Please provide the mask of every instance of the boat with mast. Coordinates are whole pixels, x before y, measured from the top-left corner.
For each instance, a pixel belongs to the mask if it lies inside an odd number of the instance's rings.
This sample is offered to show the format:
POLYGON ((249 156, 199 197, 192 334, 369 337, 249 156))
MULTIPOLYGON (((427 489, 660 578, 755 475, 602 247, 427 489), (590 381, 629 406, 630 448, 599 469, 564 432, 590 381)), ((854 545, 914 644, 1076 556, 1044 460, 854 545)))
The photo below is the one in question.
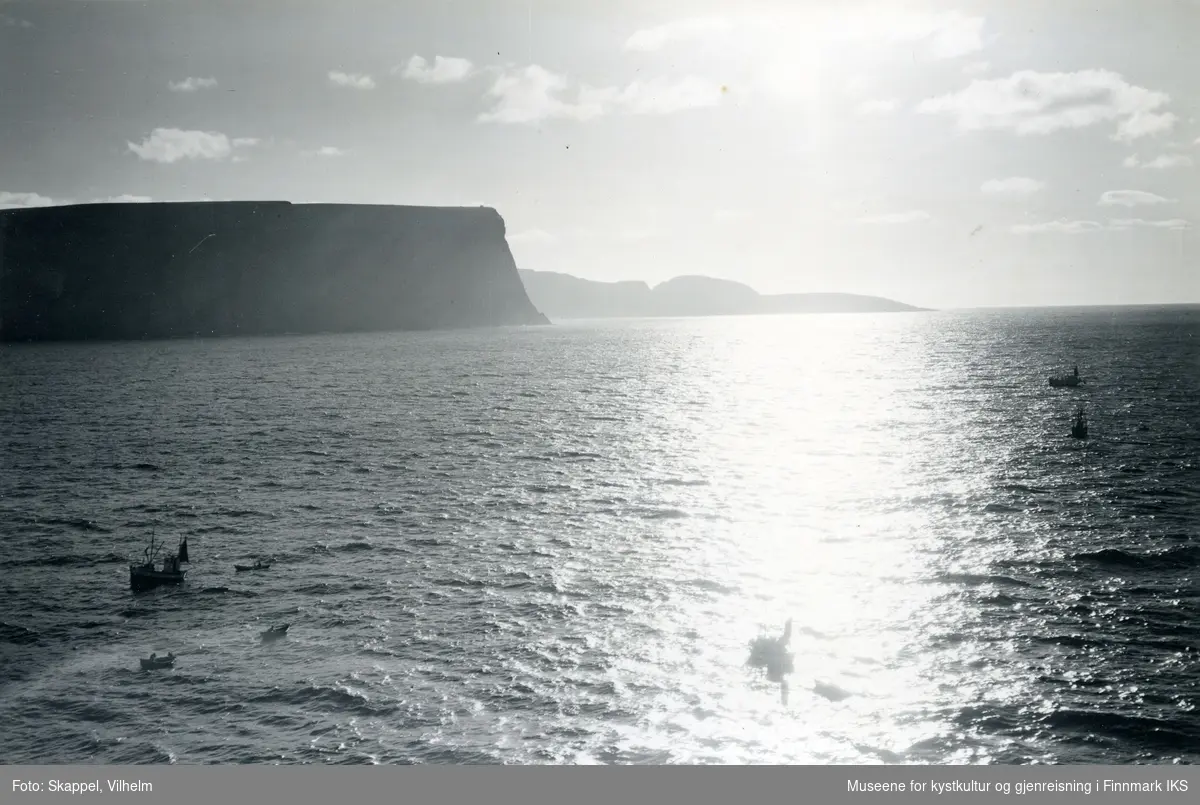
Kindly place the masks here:
POLYGON ((181 564, 190 563, 186 536, 181 538, 176 554, 168 554, 162 558, 161 568, 156 569, 155 561, 163 546, 152 533, 150 544, 144 551, 144 561, 140 564, 130 563, 130 585, 133 592, 147 591, 164 585, 179 584, 183 582, 187 571, 182 569, 181 564))
POLYGON ((1071 432, 1071 436, 1076 439, 1088 439, 1088 425, 1085 414, 1084 408, 1081 404, 1076 411, 1075 421, 1072 426, 1071 432))
POLYGON ((1073 373, 1059 376, 1051 376, 1049 379, 1049 386, 1054 387, 1078 387, 1082 382, 1077 365, 1073 367, 1073 373))

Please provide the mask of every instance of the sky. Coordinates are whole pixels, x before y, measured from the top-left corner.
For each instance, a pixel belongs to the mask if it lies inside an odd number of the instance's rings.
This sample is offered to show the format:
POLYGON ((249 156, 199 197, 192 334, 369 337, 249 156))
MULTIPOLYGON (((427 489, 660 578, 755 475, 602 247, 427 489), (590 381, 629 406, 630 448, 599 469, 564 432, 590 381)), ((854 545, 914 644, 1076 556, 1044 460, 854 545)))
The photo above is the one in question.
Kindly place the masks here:
POLYGON ((630 0, 195 0, 0 0, 0 207, 107 201, 277 199, 299 202, 493 206, 502 214, 518 266, 596 279, 658 282, 687 273, 742 281, 765 293, 844 292, 877 295, 929 307, 1200 302, 1200 270, 1193 227, 1200 217, 1200 0, 1008 0, 941 2, 630 0))

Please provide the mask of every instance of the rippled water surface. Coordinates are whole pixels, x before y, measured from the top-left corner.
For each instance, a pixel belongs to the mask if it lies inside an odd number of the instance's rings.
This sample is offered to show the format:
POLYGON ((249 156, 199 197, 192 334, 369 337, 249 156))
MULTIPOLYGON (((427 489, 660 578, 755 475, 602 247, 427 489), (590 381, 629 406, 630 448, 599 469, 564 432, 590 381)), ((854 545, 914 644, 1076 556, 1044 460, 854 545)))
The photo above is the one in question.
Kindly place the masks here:
POLYGON ((490 331, 0 348, 0 762, 139 763, 861 763, 1196 762, 1199 750, 1200 310, 1171 308, 616 321, 490 331), (188 534, 193 564, 185 587, 134 596, 128 589, 127 556, 139 555, 152 528, 171 543, 188 534), (745 667, 749 639, 778 630, 793 617, 796 660, 789 695, 745 667), (1045 376, 1077 362, 1088 383, 1078 389, 1048 389, 1045 376), (175 671, 142 673, 136 659, 155 650, 179 655, 175 671), (1092 438, 1080 443, 1067 436, 1075 404, 1088 403, 1092 438), (233 563, 275 556, 266 573, 234 573, 233 563), (289 638, 263 646, 258 631, 291 622, 289 638))

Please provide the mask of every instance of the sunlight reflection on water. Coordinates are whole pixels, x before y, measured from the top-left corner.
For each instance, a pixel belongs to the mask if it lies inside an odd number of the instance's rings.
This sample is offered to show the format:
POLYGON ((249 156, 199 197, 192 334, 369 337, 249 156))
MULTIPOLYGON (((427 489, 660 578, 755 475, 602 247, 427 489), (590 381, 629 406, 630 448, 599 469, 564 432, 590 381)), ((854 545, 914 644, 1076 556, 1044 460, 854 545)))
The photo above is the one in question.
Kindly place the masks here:
MULTIPOLYGON (((133 762, 196 761, 734 763, 1000 762, 1179 756, 1188 738, 1185 640, 1190 586, 1176 572, 1188 559, 1141 575, 1135 554, 1195 527, 1177 507, 1133 523, 1116 466, 1134 465, 1157 496, 1186 486, 1188 467, 1162 465, 1111 437, 1082 449, 1061 435, 1071 395, 1047 394, 1043 375, 1067 334, 1090 347, 1094 375, 1120 378, 1089 391, 1093 404, 1115 410, 1146 381, 1127 354, 1106 351, 1112 328, 1059 320, 925 314, 585 323, 524 330, 53 348, 6 353, 16 395, 0 389, 0 408, 17 472, 0 479, 0 501, 12 562, 26 562, 11 591, 16 620, 44 632, 44 647, 13 649, 25 676, 6 685, 0 718, 13 725, 3 756, 26 752, 133 762), (197 564, 189 590, 132 601, 105 552, 124 552, 150 523, 192 534, 197 564), (789 695, 745 665, 752 637, 778 634, 787 618, 794 619, 789 695), (163 648, 173 634, 182 660, 174 673, 145 681, 124 667, 136 653, 163 648), (163 729, 158 711, 140 706, 148 685, 187 693, 179 728, 163 729), (272 572, 248 581, 229 572, 230 562, 258 552, 280 557, 272 572), (263 649, 255 638, 265 621, 293 622, 289 639, 263 649), (1104 549, 1125 569, 1089 573, 1080 556, 1104 549), (1126 726, 1151 713, 1174 731, 1161 738, 1126 726), (1182 591, 1140 600, 1129 588, 1158 584, 1182 591), (71 717, 48 726, 38 715, 53 704, 71 717), (1111 724, 1122 730, 1107 744, 1087 737, 1111 724), (1124 655, 1113 630, 1146 649, 1124 655), (47 550, 70 561, 38 566, 47 550), (1153 644, 1171 627, 1175 648, 1153 644), (73 585, 42 585, 69 572, 73 585)), ((1138 343, 1143 364, 1187 363, 1148 336, 1138 343)), ((1198 396, 1182 385, 1157 401, 1181 407, 1198 396)), ((1139 424, 1098 416, 1097 433, 1139 424)))

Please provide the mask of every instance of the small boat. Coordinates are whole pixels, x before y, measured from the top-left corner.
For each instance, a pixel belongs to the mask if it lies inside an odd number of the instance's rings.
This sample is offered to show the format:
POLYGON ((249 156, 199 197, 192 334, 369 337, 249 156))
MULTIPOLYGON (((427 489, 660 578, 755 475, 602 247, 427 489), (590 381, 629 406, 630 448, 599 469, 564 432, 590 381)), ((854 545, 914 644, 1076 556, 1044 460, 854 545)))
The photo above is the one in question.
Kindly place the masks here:
POLYGON ((180 584, 184 581, 186 571, 181 568, 181 564, 189 562, 186 536, 181 540, 177 553, 163 557, 161 569, 156 569, 154 561, 162 546, 152 534, 150 545, 144 550, 144 561, 140 564, 130 564, 130 585, 133 592, 140 592, 153 589, 163 585, 180 584))
POLYGON ((174 653, 170 653, 163 657, 159 657, 155 654, 151 654, 150 658, 144 658, 140 659, 140 665, 143 670, 152 670, 170 668, 174 667, 175 659, 174 653))
POLYGON ((279 639, 287 635, 290 624, 284 624, 282 625, 274 626, 260 633, 261 639, 265 642, 279 639))
POLYGON ((792 621, 789 617, 781 637, 775 638, 760 636, 750 642, 750 655, 746 663, 752 667, 766 670, 769 680, 783 683, 783 677, 794 672, 794 658, 788 647, 791 638, 792 621))
POLYGON ((1083 406, 1080 406, 1077 410, 1075 420, 1071 429, 1071 437, 1077 439, 1088 439, 1088 426, 1083 406))
POLYGON ((272 566, 270 562, 265 563, 261 561, 256 561, 254 565, 244 565, 234 564, 235 571, 239 572, 263 570, 269 569, 272 566))
POLYGON ((1049 386, 1054 387, 1076 387, 1082 383, 1082 378, 1080 377, 1078 367, 1074 366, 1072 374, 1057 376, 1053 376, 1049 378, 1049 386))

